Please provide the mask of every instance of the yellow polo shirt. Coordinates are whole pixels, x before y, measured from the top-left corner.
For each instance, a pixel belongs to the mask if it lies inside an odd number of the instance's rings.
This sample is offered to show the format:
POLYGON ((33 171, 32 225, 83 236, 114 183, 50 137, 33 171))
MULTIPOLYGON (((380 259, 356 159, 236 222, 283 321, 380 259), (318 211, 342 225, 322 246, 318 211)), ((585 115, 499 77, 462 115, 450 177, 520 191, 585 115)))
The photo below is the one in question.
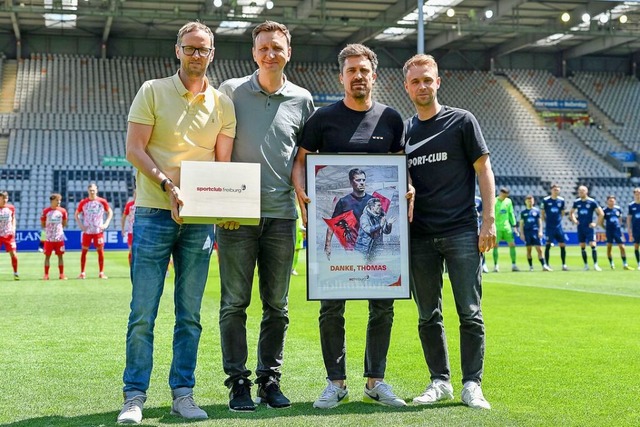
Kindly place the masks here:
MULTIPOLYGON (((143 84, 133 100, 128 117, 130 122, 154 126, 146 150, 160 170, 180 186, 180 166, 182 160, 197 161, 215 161, 215 144, 219 133, 235 138, 236 121, 233 103, 227 96, 210 86, 205 76, 205 90, 195 96, 188 91, 177 74, 170 77, 147 81, 143 84)), ((136 205, 153 208, 170 209, 168 194, 162 191, 158 184, 137 170, 136 177, 136 205)))

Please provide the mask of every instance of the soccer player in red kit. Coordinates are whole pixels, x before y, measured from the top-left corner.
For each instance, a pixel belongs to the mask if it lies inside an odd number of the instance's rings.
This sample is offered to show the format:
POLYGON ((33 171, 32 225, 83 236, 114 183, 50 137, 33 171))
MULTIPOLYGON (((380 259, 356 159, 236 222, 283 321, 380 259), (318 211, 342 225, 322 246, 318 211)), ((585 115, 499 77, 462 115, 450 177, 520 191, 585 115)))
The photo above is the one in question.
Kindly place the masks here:
POLYGON ((14 280, 19 280, 18 267, 18 261, 16 253, 16 248, 17 248, 15 239, 16 225, 16 220, 15 207, 8 203, 9 197, 8 193, 5 190, 0 193, 0 250, 4 244, 5 249, 10 255, 14 276, 14 280))
POLYGON ((65 252, 65 244, 64 227, 66 227, 68 222, 68 214, 66 210, 60 206, 62 197, 60 193, 52 193, 50 196, 50 206, 43 210, 41 218, 41 226, 45 233, 44 250, 45 259, 43 280, 49 280, 50 258, 53 251, 58 257, 59 280, 68 280, 64 273, 64 265, 63 256, 65 252))
POLYGON ((103 232, 108 226, 113 216, 113 212, 105 198, 98 197, 98 187, 94 182, 88 185, 88 197, 80 201, 75 212, 75 218, 82 231, 81 272, 78 279, 86 279, 85 271, 86 259, 89 248, 92 243, 96 249, 98 255, 99 271, 99 278, 104 279, 108 278, 104 273, 104 236, 103 232), (103 218, 106 213, 106 220, 103 218))
POLYGON ((131 263, 132 255, 131 251, 133 239, 133 224, 135 216, 135 191, 133 199, 127 202, 124 208, 122 217, 121 221, 122 233, 123 239, 126 239, 128 245, 129 251, 128 258, 130 266, 131 263))

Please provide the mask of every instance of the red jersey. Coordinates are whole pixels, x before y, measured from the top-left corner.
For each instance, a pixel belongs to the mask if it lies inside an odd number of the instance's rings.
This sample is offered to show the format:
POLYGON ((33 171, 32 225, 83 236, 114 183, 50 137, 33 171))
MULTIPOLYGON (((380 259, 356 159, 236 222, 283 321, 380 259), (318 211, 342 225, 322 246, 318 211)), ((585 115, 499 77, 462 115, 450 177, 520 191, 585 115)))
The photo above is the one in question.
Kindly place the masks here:
POLYGON ((13 226, 15 217, 15 207, 9 203, 5 203, 5 204, 0 210, 0 237, 8 236, 16 234, 13 226))

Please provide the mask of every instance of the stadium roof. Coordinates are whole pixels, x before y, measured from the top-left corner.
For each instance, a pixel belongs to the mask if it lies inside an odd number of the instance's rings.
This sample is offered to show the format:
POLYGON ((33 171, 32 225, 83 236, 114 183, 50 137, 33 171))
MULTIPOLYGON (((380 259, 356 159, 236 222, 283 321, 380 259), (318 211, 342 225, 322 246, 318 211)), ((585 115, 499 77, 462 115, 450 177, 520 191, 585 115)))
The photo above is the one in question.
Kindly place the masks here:
MULTIPOLYGON (((377 46, 415 48, 417 44, 417 0, 181 0, 171 1, 149 0, 0 0, 0 31, 11 34, 18 40, 31 34, 48 35, 93 36, 107 42, 110 37, 174 39, 177 29, 188 20, 199 19, 213 28, 219 41, 248 40, 251 26, 268 19, 288 24, 297 46, 322 45, 341 46, 352 41, 377 46)), ((514 52, 554 52, 567 59, 593 54, 620 56, 634 55, 640 51, 640 1, 608 1, 566 0, 544 1, 512 0, 424 0, 424 42, 427 53, 440 49, 489 51, 494 58, 514 52), (562 22, 561 15, 566 12, 569 22, 562 22), (455 14, 447 16, 450 8, 455 14), (626 22, 619 20, 624 14, 626 22)))

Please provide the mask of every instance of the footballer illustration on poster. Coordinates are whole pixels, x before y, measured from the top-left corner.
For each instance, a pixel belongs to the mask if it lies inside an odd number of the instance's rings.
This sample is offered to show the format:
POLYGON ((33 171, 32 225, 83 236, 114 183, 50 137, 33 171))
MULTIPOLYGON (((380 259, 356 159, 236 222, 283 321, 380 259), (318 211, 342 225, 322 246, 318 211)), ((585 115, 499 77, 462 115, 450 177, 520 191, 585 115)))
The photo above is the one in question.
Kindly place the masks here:
POLYGON ((309 299, 333 299, 408 298, 408 235, 406 192, 406 164, 404 155, 321 155, 310 155, 307 161, 307 190, 312 201, 308 207, 308 267, 309 299))

